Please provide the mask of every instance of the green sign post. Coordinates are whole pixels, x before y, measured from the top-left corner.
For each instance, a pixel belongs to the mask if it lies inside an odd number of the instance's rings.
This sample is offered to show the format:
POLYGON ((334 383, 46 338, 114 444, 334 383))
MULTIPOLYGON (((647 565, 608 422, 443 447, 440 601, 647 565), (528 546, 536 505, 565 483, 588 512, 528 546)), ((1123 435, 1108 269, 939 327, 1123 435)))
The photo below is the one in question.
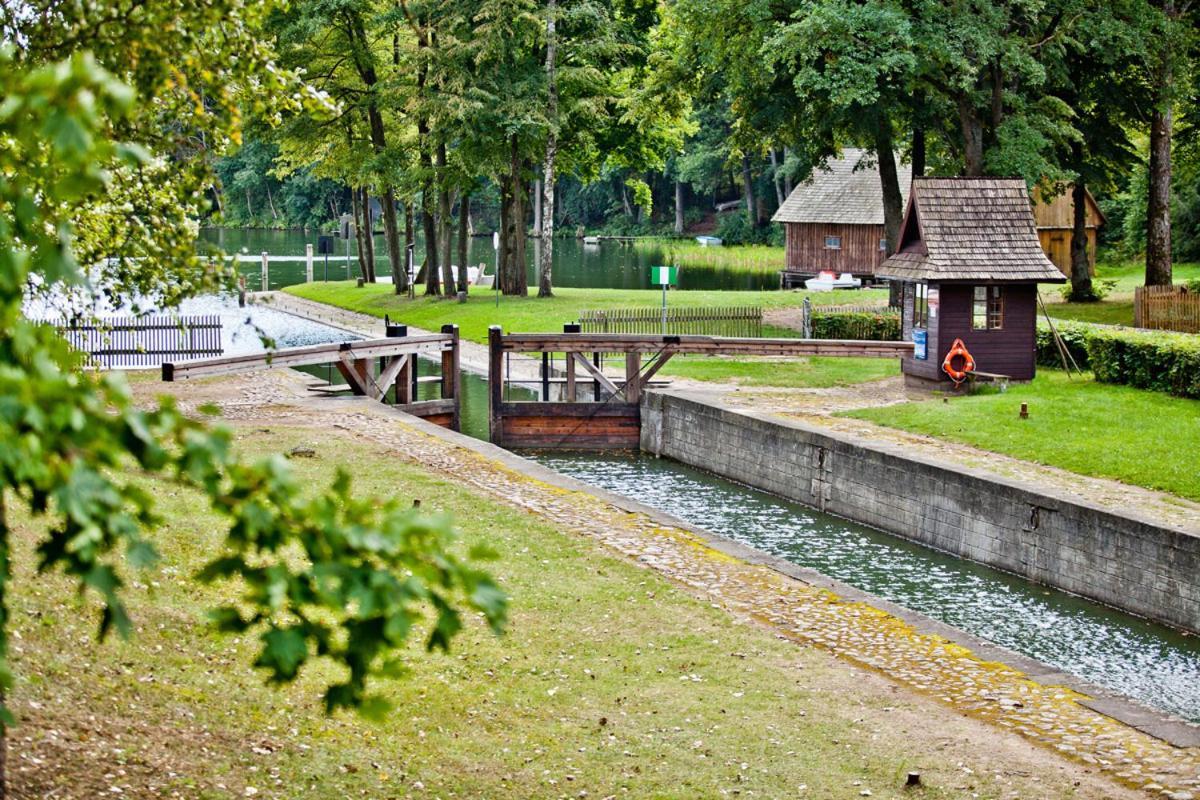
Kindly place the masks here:
POLYGON ((667 336, 667 292, 669 287, 678 283, 678 266, 651 266, 650 271, 650 279, 652 284, 659 284, 662 288, 662 335, 667 336))

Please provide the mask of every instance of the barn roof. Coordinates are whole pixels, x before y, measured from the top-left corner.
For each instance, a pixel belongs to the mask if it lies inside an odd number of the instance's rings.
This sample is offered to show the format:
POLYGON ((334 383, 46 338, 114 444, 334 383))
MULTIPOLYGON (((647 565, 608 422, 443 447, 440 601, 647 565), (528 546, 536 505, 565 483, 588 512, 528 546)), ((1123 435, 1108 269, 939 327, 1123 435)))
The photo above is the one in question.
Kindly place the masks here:
POLYGON ((1065 280, 1060 270, 1049 261, 1039 243, 1026 184, 1020 179, 978 178, 915 178, 912 183, 898 250, 876 270, 878 275, 906 280, 1016 282, 1061 282, 1065 280))
MULTIPOLYGON (((794 189, 772 218, 774 222, 884 225, 883 199, 877 162, 867 150, 844 147, 841 158, 827 160, 825 164, 816 168, 808 179, 794 189)), ((897 157, 897 171, 902 197, 906 197, 911 179, 911 165, 903 164, 897 157)))

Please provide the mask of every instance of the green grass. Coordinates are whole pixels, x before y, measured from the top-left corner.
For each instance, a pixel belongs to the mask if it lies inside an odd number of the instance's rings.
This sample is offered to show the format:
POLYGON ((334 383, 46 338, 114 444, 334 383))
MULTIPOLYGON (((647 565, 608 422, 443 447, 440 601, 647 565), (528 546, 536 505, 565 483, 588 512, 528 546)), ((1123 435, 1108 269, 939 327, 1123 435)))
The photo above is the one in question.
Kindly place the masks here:
POLYGON ((693 267, 723 270, 738 270, 752 272, 777 272, 785 268, 786 258, 785 247, 754 245, 710 247, 702 246, 693 239, 665 239, 639 239, 634 242, 634 248, 651 253, 661 253, 668 262, 684 268, 693 267))
MULTIPOLYGON (((262 428, 260 423, 239 435, 239 446, 253 456, 285 451, 299 443, 315 446, 317 457, 292 462, 306 484, 330 481, 336 463, 363 465, 355 485, 365 491, 421 499, 428 510, 449 509, 468 525, 464 546, 483 540, 503 554, 492 571, 514 598, 510 631, 499 640, 472 619, 449 655, 411 651, 409 676, 377 685, 397 709, 378 725, 348 715, 326 718, 312 673, 281 689, 268 688, 251 665, 255 641, 216 634, 205 625, 205 608, 236 598, 234 587, 199 587, 188 577, 220 548, 219 526, 193 493, 150 482, 166 522, 154 536, 164 558, 152 571, 135 574, 127 592, 138 629, 132 641, 93 642, 98 609, 77 599, 66 578, 35 575, 37 527, 17 514, 14 555, 17 591, 10 596, 17 686, 10 696, 19 717, 9 775, 16 796, 98 797, 124 786, 121 797, 238 797, 277 798, 390 797, 717 797, 730 792, 746 796, 803 797, 858 797, 857 785, 874 787, 876 796, 899 797, 905 771, 918 766, 927 777, 921 798, 960 797, 962 752, 943 751, 937 735, 917 740, 896 719, 916 717, 909 698, 888 691, 864 691, 857 673, 730 616, 595 544, 399 461, 387 452, 327 429, 262 428)), ((1001 794, 983 770, 971 780, 986 798, 1001 794)))
MULTIPOLYGON (((1048 312, 1054 318, 1096 323, 1133 326, 1133 294, 1136 287, 1144 284, 1145 266, 1142 260, 1110 261, 1097 263, 1096 282, 1108 280, 1116 282, 1110 293, 1103 301, 1091 303, 1065 303, 1060 300, 1057 289, 1043 290, 1048 312)), ((1174 283, 1183 283, 1189 280, 1200 279, 1200 263, 1176 263, 1173 268, 1174 283)))
POLYGON ((1014 385, 1005 393, 989 393, 952 399, 947 404, 938 399, 849 412, 842 414, 917 433, 930 435, 1091 476, 1106 477, 1200 501, 1200 472, 1196 468, 1196 453, 1200 451, 1200 402, 1132 388, 1095 383, 1090 377, 1069 379, 1062 371, 1042 370, 1030 385, 1014 385), (1017 416, 1021 402, 1029 403, 1030 418, 1023 420, 1017 416))
MULTIPOLYGON (((389 285, 357 287, 353 282, 316 282, 288 287, 284 292, 381 318, 387 314, 394 320, 432 331, 450 322, 458 325, 463 338, 482 343, 486 342, 488 326, 500 323, 506 332, 561 332, 563 324, 577 320, 582 310, 656 306, 661 302, 661 293, 654 290, 580 289, 556 288, 554 298, 502 297, 497 308, 492 291, 474 288, 467 303, 419 296, 413 300, 396 296, 389 285)), ((817 358, 781 362, 767 360, 708 358, 677 358, 668 363, 661 374, 707 381, 736 381, 744 385, 800 388, 845 385, 897 374, 899 369, 895 360, 817 358)), ((807 292, 672 291, 668 301, 678 306, 697 307, 727 306, 800 307, 807 292)), ((861 304, 887 297, 884 290, 813 295, 814 304, 861 304)), ((783 329, 766 326, 765 336, 798 335, 783 329)))

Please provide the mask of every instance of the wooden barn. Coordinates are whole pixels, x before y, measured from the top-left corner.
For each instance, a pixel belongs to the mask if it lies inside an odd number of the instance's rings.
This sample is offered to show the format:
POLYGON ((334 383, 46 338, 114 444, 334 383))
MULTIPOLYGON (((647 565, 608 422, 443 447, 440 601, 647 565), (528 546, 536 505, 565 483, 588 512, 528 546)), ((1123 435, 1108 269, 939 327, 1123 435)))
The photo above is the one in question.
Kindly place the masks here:
MULTIPOLYGON (((973 178, 915 178, 911 184, 898 251, 879 266, 878 274, 903 283, 902 318, 904 340, 915 343, 914 354, 902 360, 902 369, 909 383, 938 384, 952 380, 943 366, 955 340, 961 340, 974 361, 974 372, 1021 381, 1031 380, 1035 373, 1035 345, 1038 283, 1062 283, 1066 279, 1041 249, 1025 184, 1021 179, 973 178)), ((961 367, 964 361, 955 359, 950 366, 961 367)))
MULTIPOLYGON (((771 220, 785 225, 786 245, 785 286, 822 271, 850 272, 859 277, 873 277, 886 256, 883 203, 878 168, 872 154, 863 149, 845 148, 841 158, 830 159, 792 192, 771 220)), ((1045 253, 1064 275, 1070 275, 1070 244, 1073 222, 1072 187, 1067 186, 1049 200, 1036 188, 1032 194, 1033 212, 1039 240, 1045 253)), ((1093 197, 1086 192, 1089 260, 1094 274, 1098 228, 1106 221, 1093 197)), ((902 195, 906 200, 911 180, 911 166, 900 162, 897 155, 897 169, 902 195)))
MULTIPOLYGON (((809 179, 795 188, 772 218, 773 222, 784 223, 786 235, 786 273, 810 277, 821 271, 849 272, 861 277, 871 277, 887 256, 882 193, 878 168, 872 155, 863 149, 845 148, 841 158, 828 160, 825 165, 815 169, 809 179)), ((897 160, 897 171, 902 194, 907 193, 911 178, 911 167, 897 160)))
MULTIPOLYGON (((1070 248, 1073 228, 1073 210, 1072 187, 1067 185, 1055 196, 1048 198, 1036 187, 1032 194, 1035 220, 1041 245, 1045 253, 1064 275, 1070 276, 1071 266, 1070 248)), ((1090 268, 1094 275, 1096 257, 1098 228, 1107 221, 1090 192, 1085 189, 1087 245, 1090 268)))

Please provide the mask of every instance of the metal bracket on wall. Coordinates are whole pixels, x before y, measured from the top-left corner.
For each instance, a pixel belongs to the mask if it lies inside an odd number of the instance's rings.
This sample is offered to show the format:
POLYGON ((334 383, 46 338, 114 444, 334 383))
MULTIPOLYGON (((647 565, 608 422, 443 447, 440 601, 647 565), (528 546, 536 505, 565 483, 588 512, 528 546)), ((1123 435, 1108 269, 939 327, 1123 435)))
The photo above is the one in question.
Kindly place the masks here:
POLYGON ((825 512, 827 503, 831 500, 832 492, 832 474, 831 459, 832 455, 826 448, 817 446, 812 452, 812 471, 813 477, 809 488, 819 510, 825 512))

